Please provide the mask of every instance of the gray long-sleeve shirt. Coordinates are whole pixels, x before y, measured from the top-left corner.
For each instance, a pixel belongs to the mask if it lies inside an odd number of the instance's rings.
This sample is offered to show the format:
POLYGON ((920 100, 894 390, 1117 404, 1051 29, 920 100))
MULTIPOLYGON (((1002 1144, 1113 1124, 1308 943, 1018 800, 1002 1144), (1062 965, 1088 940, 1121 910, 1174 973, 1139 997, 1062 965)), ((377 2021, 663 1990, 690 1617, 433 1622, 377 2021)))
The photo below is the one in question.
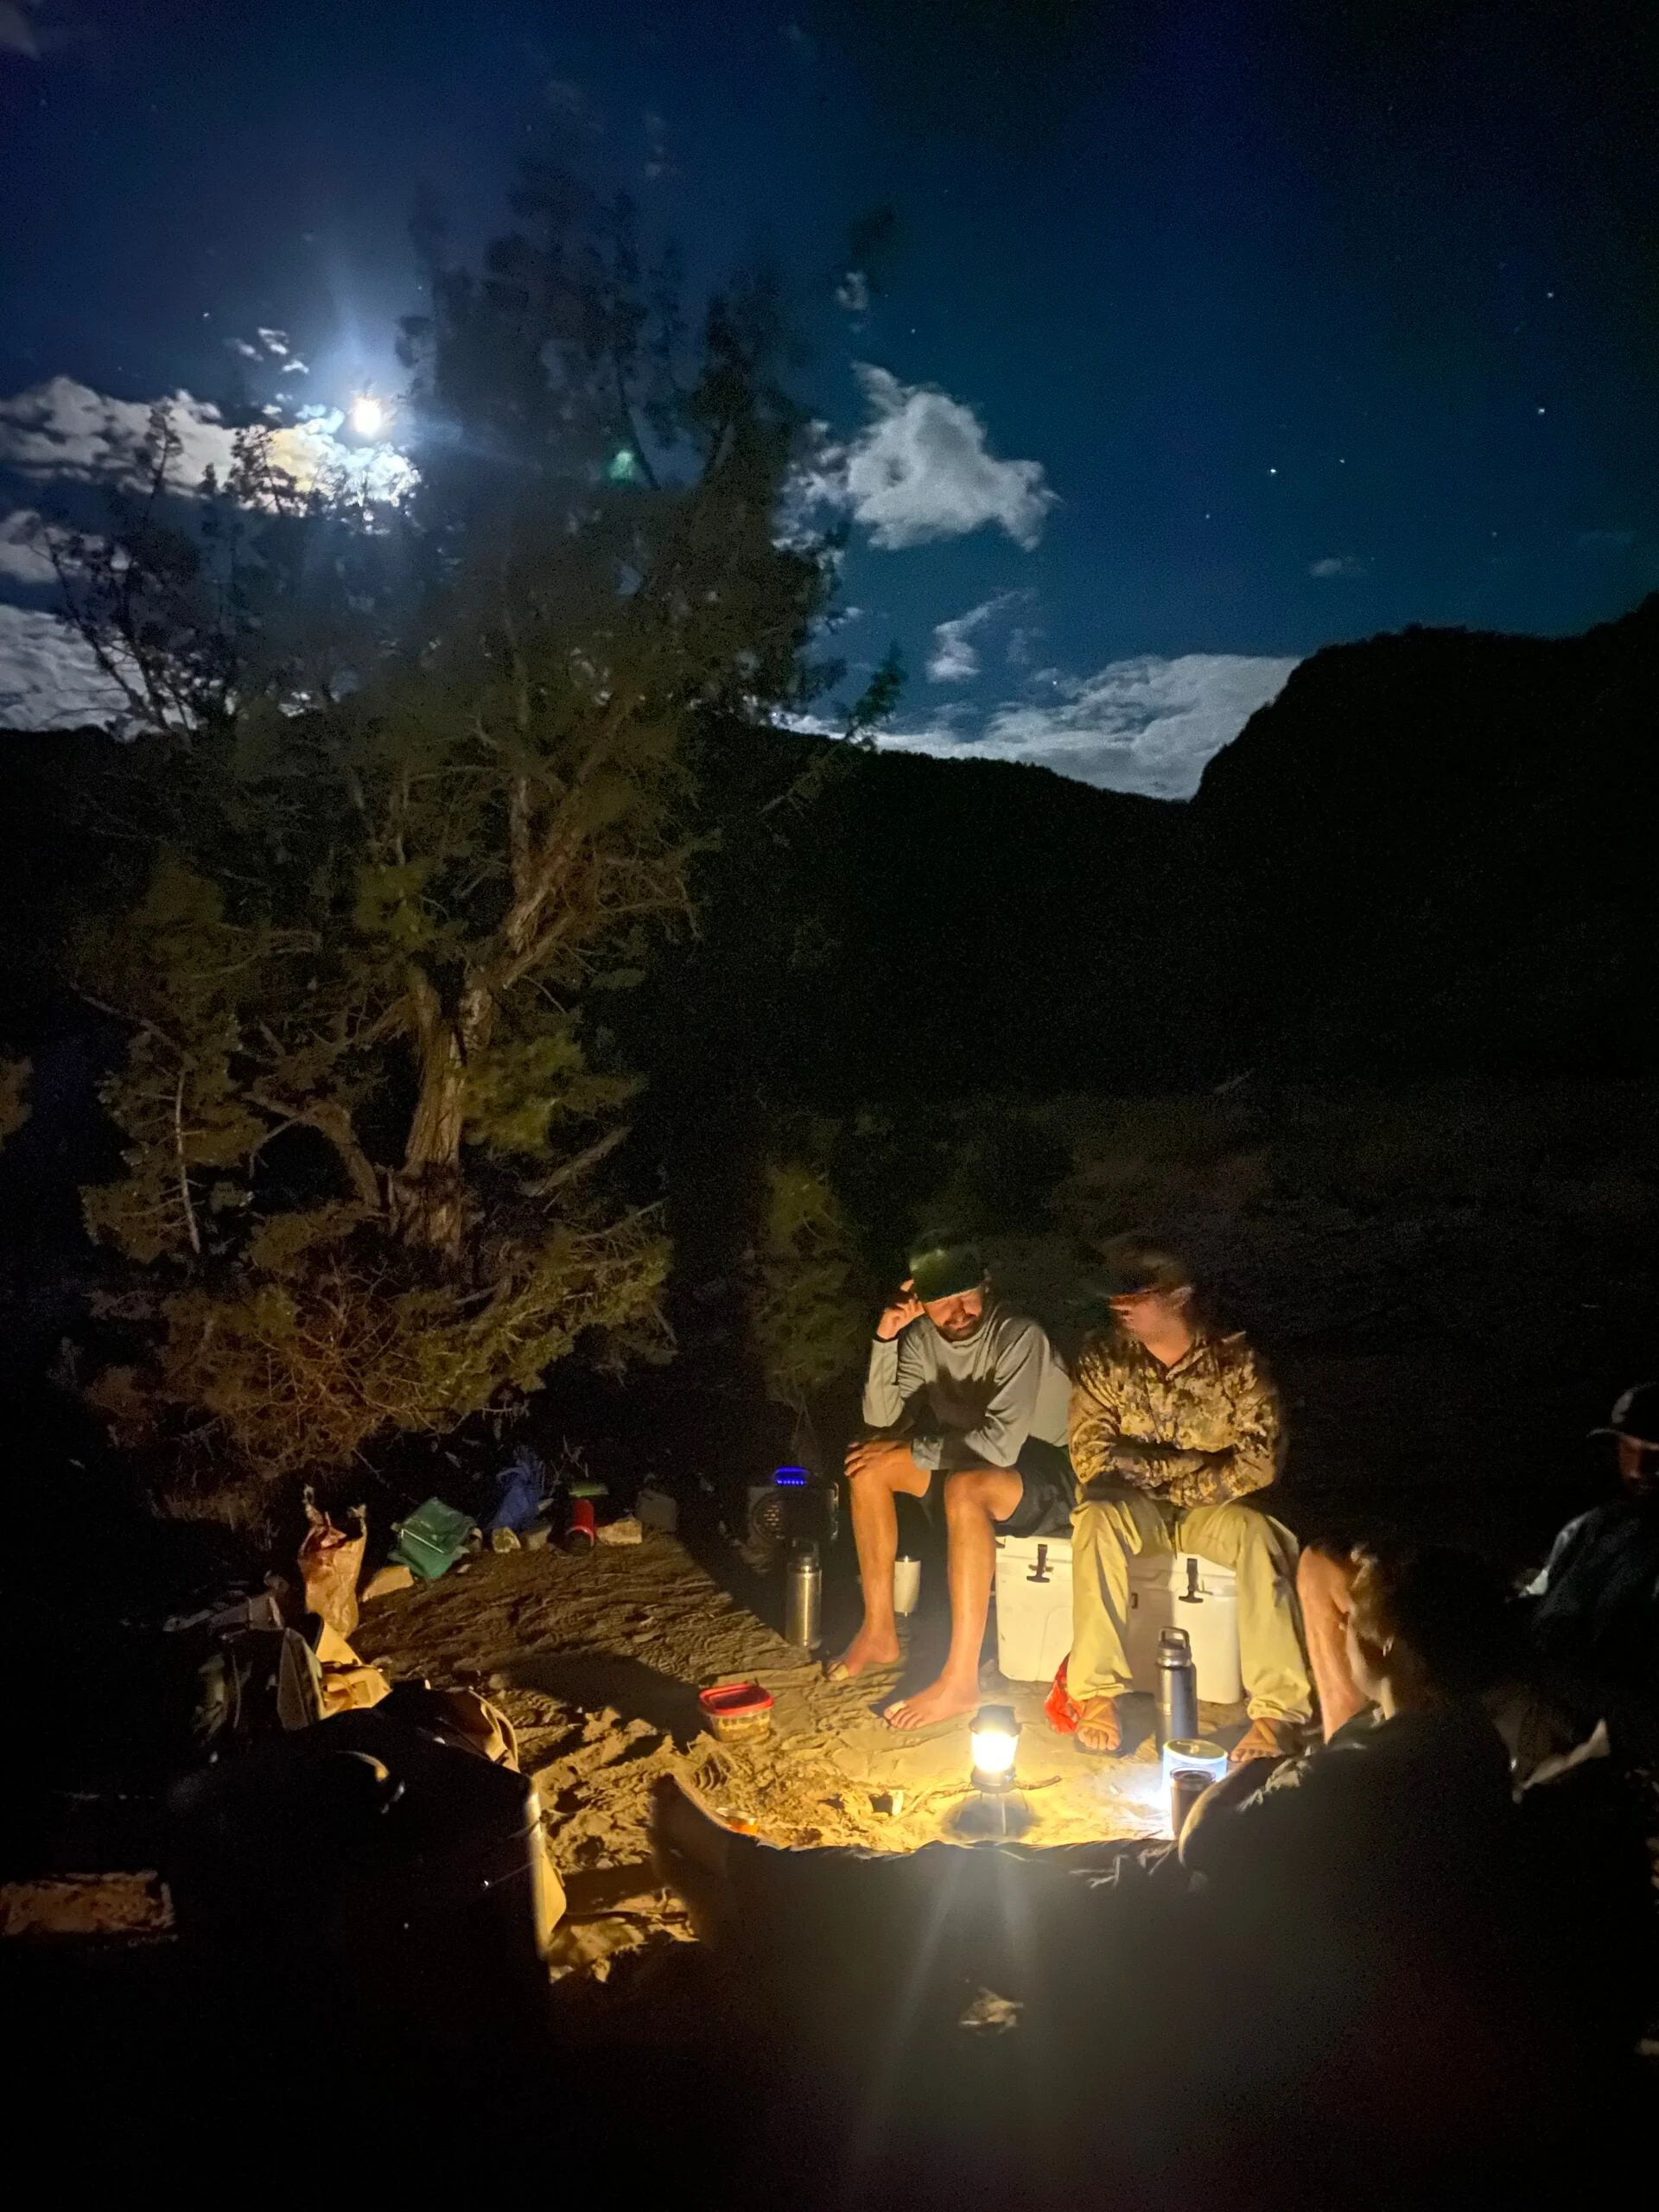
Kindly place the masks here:
POLYGON ((1071 1380, 1039 1324, 992 1302, 972 1335, 960 1341, 950 1341, 923 1315, 891 1340, 874 1340, 863 1397, 863 1418, 872 1427, 892 1428, 909 1421, 911 1454, 924 1468, 974 1464, 1011 1469, 1028 1437, 1065 1447, 1071 1380))

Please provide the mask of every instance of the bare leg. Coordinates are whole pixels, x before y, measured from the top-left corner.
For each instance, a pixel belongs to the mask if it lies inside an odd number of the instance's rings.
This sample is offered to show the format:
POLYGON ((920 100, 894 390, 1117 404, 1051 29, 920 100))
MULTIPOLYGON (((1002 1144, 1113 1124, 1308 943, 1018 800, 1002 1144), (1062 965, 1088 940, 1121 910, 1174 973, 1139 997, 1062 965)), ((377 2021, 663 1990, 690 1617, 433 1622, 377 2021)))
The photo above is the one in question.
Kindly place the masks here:
POLYGON ((868 1666, 895 1664, 902 1656, 893 1604, 893 1575, 897 1548, 896 1493, 923 1496, 931 1478, 930 1471, 918 1467, 904 1445, 890 1443, 877 1446, 855 1446, 848 1460, 853 1530, 859 1566, 864 1610, 862 1625, 838 1663, 837 1671, 855 1677, 868 1666))
POLYGON ((1351 1601, 1354 1569, 1348 1557, 1316 1547, 1304 1548, 1298 1561, 1297 1585, 1311 1669, 1318 1696, 1322 1731, 1326 1742, 1344 1722, 1363 1709, 1366 1700, 1355 1685, 1347 1659, 1344 1631, 1351 1601))
POLYGON ((975 1471, 955 1473, 947 1479, 944 1494, 948 1534, 948 1578, 951 1611, 951 1637, 945 1665, 939 1677, 926 1689, 889 1707, 887 1717, 899 1729, 918 1728, 974 1710, 979 1700, 979 1662, 995 1570, 995 1521, 1006 1518, 1017 1509, 1023 1488, 1021 1478, 1014 1471, 975 1471))

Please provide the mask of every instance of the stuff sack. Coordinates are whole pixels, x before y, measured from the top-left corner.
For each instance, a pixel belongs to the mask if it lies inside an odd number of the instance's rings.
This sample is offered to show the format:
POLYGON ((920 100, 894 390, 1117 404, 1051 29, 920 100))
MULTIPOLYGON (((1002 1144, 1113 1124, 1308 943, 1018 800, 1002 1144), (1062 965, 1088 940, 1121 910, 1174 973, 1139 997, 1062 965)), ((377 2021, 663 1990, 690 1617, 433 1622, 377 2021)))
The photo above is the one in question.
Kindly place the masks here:
POLYGON ((520 1535, 535 1524, 540 1516, 548 1489, 548 1475, 544 1461, 531 1446, 522 1446, 513 1460, 497 1475, 501 1497, 489 1524, 490 1531, 505 1529, 520 1535))
POLYGON ((352 1508, 348 1516, 355 1524, 353 1532, 340 1529, 316 1505, 313 1490, 306 1488, 303 1504, 310 1525, 297 1557, 305 1592, 306 1610, 325 1622, 338 1636, 348 1639, 359 1623, 357 1587, 362 1567, 366 1538, 366 1515, 363 1506, 352 1508))

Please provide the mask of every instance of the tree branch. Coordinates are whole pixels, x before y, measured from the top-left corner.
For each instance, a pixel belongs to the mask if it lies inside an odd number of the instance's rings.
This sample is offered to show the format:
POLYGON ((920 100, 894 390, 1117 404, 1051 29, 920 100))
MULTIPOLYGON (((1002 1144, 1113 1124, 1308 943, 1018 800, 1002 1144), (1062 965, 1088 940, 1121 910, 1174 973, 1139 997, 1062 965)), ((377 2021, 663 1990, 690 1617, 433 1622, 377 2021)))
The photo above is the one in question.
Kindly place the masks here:
POLYGON ((174 1098, 174 1129, 179 1185, 191 1248, 198 1258, 201 1255, 201 1242, 197 1217, 190 1192, 184 1147, 182 1123, 182 1104, 186 1071, 181 1066, 174 1098))
POLYGON ((570 1182, 614 1151, 630 1135, 632 1125, 621 1123, 545 1176, 522 1186, 524 1196, 544 1198, 570 1182))
POLYGON ((245 1094, 252 1103, 289 1122, 314 1128, 334 1148, 360 1201, 378 1213, 384 1210, 385 1199, 378 1172, 356 1136, 348 1111, 334 1101, 321 1101, 302 1104, 276 1098, 262 1085, 249 1084, 245 1094))

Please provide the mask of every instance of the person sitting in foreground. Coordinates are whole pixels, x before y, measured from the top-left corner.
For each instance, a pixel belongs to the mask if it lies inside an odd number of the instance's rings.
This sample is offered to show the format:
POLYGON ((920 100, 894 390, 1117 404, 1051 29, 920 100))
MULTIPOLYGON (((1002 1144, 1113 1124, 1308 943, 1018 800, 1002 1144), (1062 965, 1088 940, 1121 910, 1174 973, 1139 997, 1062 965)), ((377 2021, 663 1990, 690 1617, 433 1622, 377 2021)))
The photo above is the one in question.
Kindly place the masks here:
MULTIPOLYGON (((1533 1639, 1541 1655, 1567 1671, 1556 1685, 1588 1715, 1611 1688, 1628 1717, 1632 1705, 1645 1705, 1659 1724, 1659 1382, 1627 1389, 1616 1402, 1605 1427, 1591 1433, 1613 1438, 1623 1497, 1572 1519, 1556 1535, 1543 1569, 1526 1586, 1533 1639)), ((1302 1548, 1296 1581, 1325 1740, 1332 1742, 1367 1703, 1347 1664, 1346 1624, 1360 1553, 1338 1541, 1315 1541, 1302 1548)), ((1536 1747, 1546 1754, 1559 1746, 1541 1738, 1536 1747)), ((1529 1734, 1539 1738, 1538 1714, 1533 1713, 1529 1734)))
POLYGON ((865 1611, 861 1627, 836 1669, 838 1677, 898 1661, 901 1655, 893 1603, 898 1493, 922 1498, 941 1491, 947 1528, 951 1634, 945 1667, 932 1685, 887 1709, 892 1725, 909 1730, 969 1713, 979 1703, 978 1667, 993 1582, 996 1535, 1026 1535, 1064 1522, 1074 1491, 1065 1443, 1069 1382, 1044 1329, 993 1299, 982 1255, 973 1243, 932 1237, 911 1253, 908 1276, 877 1322, 864 1393, 863 1419, 878 1433, 854 1444, 845 1459, 865 1611))
POLYGON ((1125 1646, 1130 1554, 1186 1551, 1233 1569, 1236 1577, 1242 1666, 1251 1725, 1232 1755, 1235 1764, 1292 1751, 1312 1709, 1289 1584, 1297 1548, 1288 1529, 1242 1499, 1275 1480, 1281 1452, 1281 1420, 1276 1393, 1258 1357, 1242 1334, 1222 1334, 1198 1316, 1191 1272, 1177 1256, 1139 1238, 1121 1237, 1107 1248, 1107 1294, 1114 1325, 1084 1347, 1071 1402, 1069 1445, 1080 1493, 1073 1515, 1073 1636, 1066 1686, 1079 1711, 1077 1742, 1087 1751, 1116 1752, 1122 1738, 1116 1701, 1132 1685, 1125 1646))
POLYGON ((1319 1749, 1284 1761, 1264 1777, 1260 1767, 1237 1770, 1207 1791, 1190 1816, 1179 1846, 1182 1863, 1223 1891, 1250 1891, 1299 1916, 1321 1908, 1374 1924, 1384 1934, 1470 1904, 1502 1866, 1512 1808, 1508 1752, 1477 1694, 1487 1686, 1488 1653, 1503 1640, 1502 1586, 1473 1558, 1433 1550, 1390 1562, 1368 1554, 1357 1557, 1344 1624, 1346 1669, 1363 1704, 1319 1749))

